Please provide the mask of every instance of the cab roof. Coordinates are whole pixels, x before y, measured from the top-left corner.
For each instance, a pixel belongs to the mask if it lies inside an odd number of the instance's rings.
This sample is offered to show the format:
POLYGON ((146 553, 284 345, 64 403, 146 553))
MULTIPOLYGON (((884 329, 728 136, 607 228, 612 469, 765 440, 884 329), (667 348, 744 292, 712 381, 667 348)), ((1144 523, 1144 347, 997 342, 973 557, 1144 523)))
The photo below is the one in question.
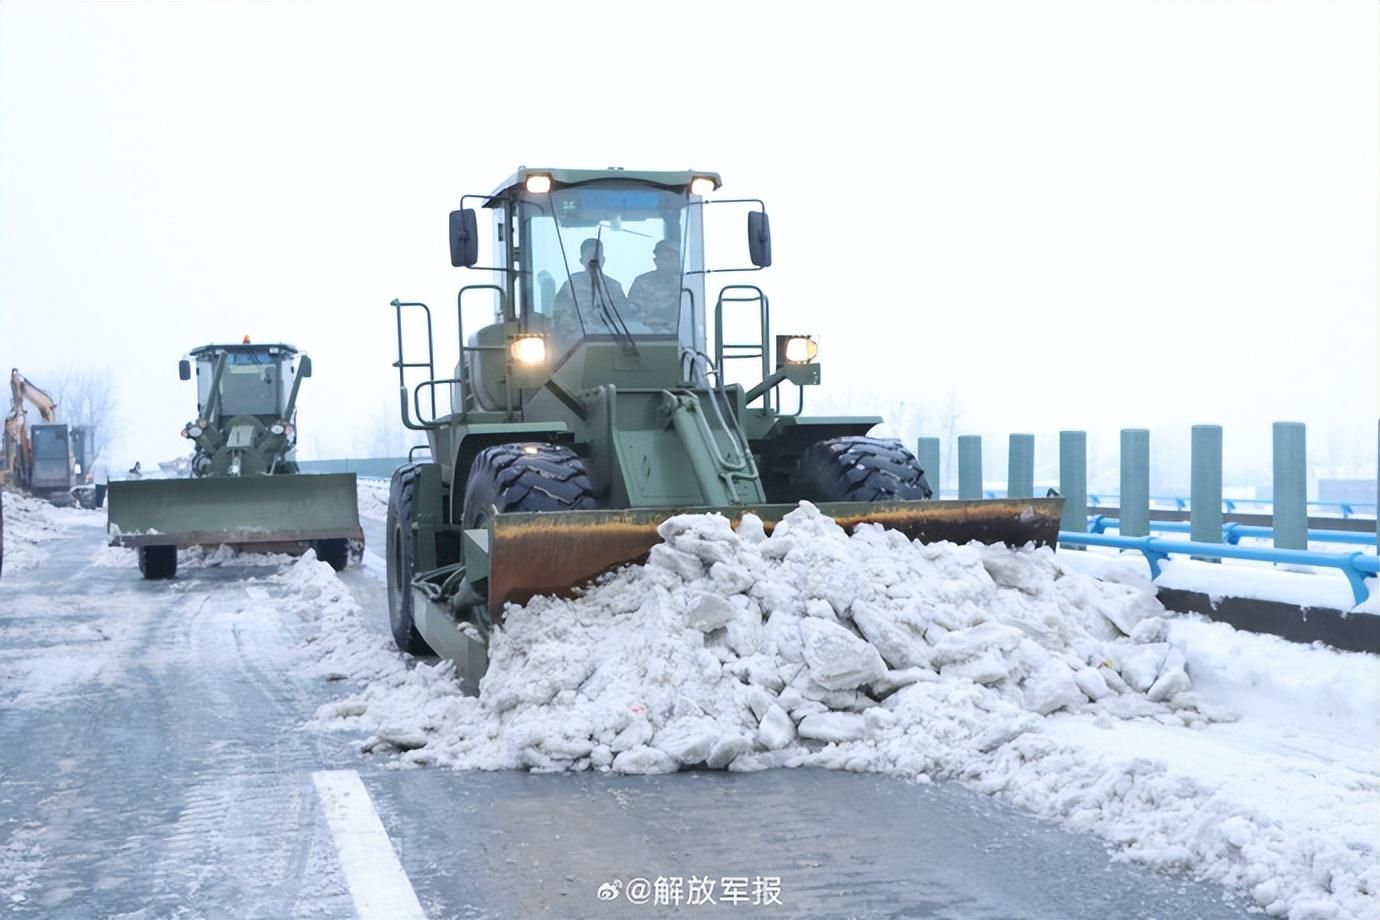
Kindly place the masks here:
POLYGON ((239 353, 269 353, 280 352, 296 354, 300 351, 290 344, 282 343, 228 343, 226 344, 213 344, 201 346, 191 350, 189 354, 193 356, 212 355, 220 352, 239 353))
POLYGON ((531 167, 520 166, 515 173, 498 186, 490 195, 491 199, 501 197, 514 188, 522 188, 529 175, 545 175, 551 177, 553 189, 604 180, 614 180, 649 184, 673 190, 686 191, 694 179, 703 177, 712 179, 716 190, 722 184, 719 174, 707 170, 655 171, 629 170, 619 167, 593 170, 531 167))

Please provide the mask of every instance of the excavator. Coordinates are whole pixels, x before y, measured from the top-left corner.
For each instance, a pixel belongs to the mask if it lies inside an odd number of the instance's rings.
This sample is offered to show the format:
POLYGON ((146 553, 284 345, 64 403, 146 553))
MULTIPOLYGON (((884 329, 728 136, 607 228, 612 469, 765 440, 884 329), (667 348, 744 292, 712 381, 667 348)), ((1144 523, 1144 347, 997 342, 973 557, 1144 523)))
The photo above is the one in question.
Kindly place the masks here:
POLYGON ((69 425, 57 423, 57 403, 49 394, 29 381, 18 369, 12 369, 10 378, 11 410, 4 423, 4 462, 0 470, 0 484, 10 484, 37 496, 59 501, 69 500, 74 482, 74 462, 69 425), (26 401, 38 411, 44 424, 27 425, 25 406, 26 401))

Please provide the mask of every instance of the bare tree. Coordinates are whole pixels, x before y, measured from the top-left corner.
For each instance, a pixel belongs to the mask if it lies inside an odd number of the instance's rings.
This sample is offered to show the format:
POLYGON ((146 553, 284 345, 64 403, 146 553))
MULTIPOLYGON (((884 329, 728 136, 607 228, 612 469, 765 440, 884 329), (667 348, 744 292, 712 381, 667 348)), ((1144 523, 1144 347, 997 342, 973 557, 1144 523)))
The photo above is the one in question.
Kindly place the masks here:
POLYGON ((964 409, 959 399, 958 390, 951 386, 948 390, 939 414, 939 422, 945 441, 945 459, 943 465, 943 473, 944 483, 936 483, 932 484, 936 491, 942 488, 953 488, 956 481, 955 451, 959 424, 964 414, 964 409))
POLYGON ((119 427, 119 401, 114 389, 114 376, 109 367, 70 366, 46 380, 46 390, 57 403, 58 421, 73 426, 89 426, 94 432, 94 447, 98 451, 108 444, 119 427))

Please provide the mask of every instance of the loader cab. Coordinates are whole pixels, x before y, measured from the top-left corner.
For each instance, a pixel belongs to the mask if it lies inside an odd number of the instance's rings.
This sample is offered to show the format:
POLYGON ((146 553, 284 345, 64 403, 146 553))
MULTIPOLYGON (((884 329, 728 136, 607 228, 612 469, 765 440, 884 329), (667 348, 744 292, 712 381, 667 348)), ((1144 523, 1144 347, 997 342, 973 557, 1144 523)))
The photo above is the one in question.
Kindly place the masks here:
POLYGON ((262 345, 241 344, 206 346, 193 350, 186 365, 194 363, 198 392, 198 416, 202 416, 211 400, 216 364, 221 355, 225 355, 225 364, 219 387, 218 415, 227 418, 238 416, 281 417, 286 410, 295 377, 299 372, 309 377, 309 359, 291 346, 282 344, 262 345))
POLYGON ((523 268, 518 277, 517 306, 524 329, 548 335, 554 362, 559 362, 581 341, 659 341, 678 344, 681 349, 704 351, 705 332, 703 227, 699 198, 684 188, 665 188, 644 181, 598 180, 539 193, 519 190, 510 227, 523 268))
MULTIPOLYGON (((515 330, 544 338, 543 364, 555 374, 585 344, 654 353, 656 365, 676 369, 678 358, 706 349, 703 195, 720 184, 715 174, 522 168, 487 196, 464 196, 481 200, 492 220, 492 284, 469 285, 461 294, 485 289, 496 295, 493 324, 463 336, 478 406, 491 409, 505 402, 497 385, 504 375, 504 339, 515 330)), ((463 207, 451 215, 451 262, 458 267, 478 267, 477 216, 463 207)))

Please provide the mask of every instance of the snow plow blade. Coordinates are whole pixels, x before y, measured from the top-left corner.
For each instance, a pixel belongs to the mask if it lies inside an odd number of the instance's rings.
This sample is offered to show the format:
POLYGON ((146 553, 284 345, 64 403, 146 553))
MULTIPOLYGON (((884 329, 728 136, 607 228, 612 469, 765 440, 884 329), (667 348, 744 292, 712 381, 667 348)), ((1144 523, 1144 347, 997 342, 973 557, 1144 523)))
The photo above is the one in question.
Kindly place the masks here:
MULTIPOLYGON (((797 505, 780 504, 749 507, 582 511, 500 514, 491 519, 488 534, 488 603, 490 622, 500 622, 505 603, 521 604, 539 595, 565 596, 578 586, 603 573, 625 564, 644 561, 653 546, 661 541, 656 527, 669 518, 684 513, 717 513, 726 516, 735 527, 745 511, 759 515, 767 532, 797 505)), ((818 508, 846 529, 865 523, 876 523, 925 543, 939 542, 1053 546, 1057 543, 1063 498, 956 501, 903 501, 888 503, 821 503, 818 508)))
POLYGON ((108 528, 110 545, 131 547, 148 546, 172 546, 179 547, 228 545, 252 550, 290 552, 322 539, 364 539, 358 516, 355 474, 347 473, 111 481, 108 492, 108 528))

